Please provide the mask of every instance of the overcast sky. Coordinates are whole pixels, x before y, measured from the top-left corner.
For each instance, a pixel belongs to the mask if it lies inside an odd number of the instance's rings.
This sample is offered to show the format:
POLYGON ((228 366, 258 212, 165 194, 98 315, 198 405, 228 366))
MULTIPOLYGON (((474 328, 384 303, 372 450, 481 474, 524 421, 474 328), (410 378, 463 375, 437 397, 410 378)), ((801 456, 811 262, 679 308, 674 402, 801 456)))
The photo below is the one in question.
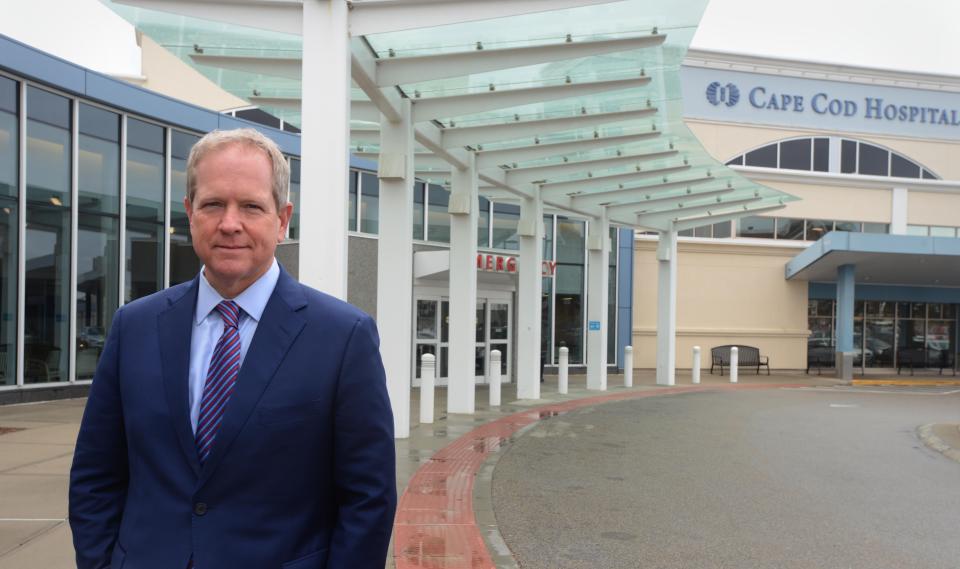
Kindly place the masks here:
POLYGON ((960 0, 710 0, 691 48, 698 48, 804 60, 960 76, 960 0))

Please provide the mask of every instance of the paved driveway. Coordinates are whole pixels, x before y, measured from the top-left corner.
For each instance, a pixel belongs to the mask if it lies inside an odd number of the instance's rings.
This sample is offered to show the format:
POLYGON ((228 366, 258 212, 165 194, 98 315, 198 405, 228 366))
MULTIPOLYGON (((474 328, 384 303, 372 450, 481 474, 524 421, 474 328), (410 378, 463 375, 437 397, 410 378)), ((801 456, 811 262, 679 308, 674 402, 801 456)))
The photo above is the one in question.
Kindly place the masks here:
POLYGON ((957 569, 960 558, 960 464, 924 446, 915 430, 924 423, 960 423, 960 395, 899 389, 876 393, 846 388, 717 393, 707 392, 625 401, 597 406, 545 421, 515 441, 495 467, 493 485, 494 512, 501 533, 523 569, 669 568, 957 569))

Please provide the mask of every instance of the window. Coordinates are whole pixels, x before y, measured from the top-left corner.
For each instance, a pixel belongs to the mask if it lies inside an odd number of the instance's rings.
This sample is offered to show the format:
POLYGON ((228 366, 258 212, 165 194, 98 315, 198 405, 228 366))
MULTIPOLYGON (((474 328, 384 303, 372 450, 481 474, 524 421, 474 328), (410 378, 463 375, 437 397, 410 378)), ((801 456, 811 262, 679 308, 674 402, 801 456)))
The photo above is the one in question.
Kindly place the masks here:
POLYGON ((424 240, 425 207, 424 200, 425 184, 417 181, 414 185, 413 196, 414 194, 412 232, 414 240, 424 240))
POLYGON ((494 203, 493 212, 493 219, 492 240, 491 247, 495 249, 519 250, 519 241, 517 233, 518 225, 520 217, 520 207, 512 204, 494 203))
POLYGON ((481 248, 489 248, 490 216, 490 201, 483 197, 478 197, 478 238, 477 245, 481 248))
POLYGON ((119 305, 119 221, 120 197, 120 118, 118 114, 81 103, 79 113, 78 198, 76 331, 76 378, 80 380, 92 378, 115 312, 119 305))
POLYGON ((929 227, 921 225, 907 225, 907 234, 917 236, 928 236, 929 232, 929 227))
POLYGON ((360 226, 359 231, 365 233, 378 234, 379 206, 379 180, 375 174, 367 172, 360 172, 360 212, 359 216, 360 220, 360 226))
POLYGON ((428 187, 428 209, 427 240, 444 243, 450 243, 450 217, 448 209, 449 199, 449 192, 440 185, 429 184, 428 187))
POLYGON ((812 139, 798 139, 794 140, 784 141, 780 143, 780 169, 786 169, 803 170, 807 171, 811 170, 812 152, 812 139))
POLYGON ((171 155, 170 236, 170 286, 192 280, 200 270, 200 262, 193 248, 188 219, 184 205, 184 199, 187 195, 186 178, 186 166, 191 148, 199 140, 198 136, 173 130, 171 134, 171 155))
POLYGON ((163 247, 165 166, 164 160, 165 133, 162 127, 131 118, 127 119, 127 177, 126 206, 126 246, 125 297, 127 302, 152 294, 163 287, 163 247))
MULTIPOLYGON (((734 157, 725 163, 729 166, 748 166, 805 171, 830 172, 830 145, 836 143, 829 138, 823 137, 806 137, 785 140, 760 147, 734 157)), ((840 148, 840 164, 836 165, 840 173, 913 178, 938 179, 938 177, 908 158, 876 145, 849 139, 839 140, 840 148)))
POLYGON ((834 225, 834 221, 822 220, 806 220, 806 240, 811 241, 815 241, 819 239, 828 232, 833 231, 834 225))
POLYGON ((772 144, 746 153, 745 158, 745 165, 748 166, 773 168, 777 168, 778 162, 777 157, 778 151, 777 144, 772 144))
POLYGON ((295 158, 290 158, 290 184, 288 200, 293 206, 293 214, 290 221, 288 235, 289 239, 297 241, 300 237, 300 206, 301 176, 301 163, 299 159, 295 158))
POLYGON ((777 218, 777 239, 798 240, 804 240, 804 219, 777 218))
POLYGON ((72 156, 71 147, 71 102, 67 98, 30 86, 27 90, 27 171, 26 252, 24 346, 24 383, 37 383, 67 381, 69 377, 70 306, 71 196, 70 185, 72 156))
POLYGON ((17 286, 18 282, 19 170, 18 84, 0 75, 0 354, 4 355, 0 363, 0 386, 16 384, 17 286))
POLYGON ((742 237, 759 238, 774 238, 775 218, 762 217, 756 216, 748 216, 740 219, 738 225, 738 236, 742 237))
POLYGON ((556 238, 557 262, 555 277, 555 349, 566 346, 569 350, 569 363, 574 364, 583 363, 584 293, 584 277, 585 222, 558 218, 556 238))

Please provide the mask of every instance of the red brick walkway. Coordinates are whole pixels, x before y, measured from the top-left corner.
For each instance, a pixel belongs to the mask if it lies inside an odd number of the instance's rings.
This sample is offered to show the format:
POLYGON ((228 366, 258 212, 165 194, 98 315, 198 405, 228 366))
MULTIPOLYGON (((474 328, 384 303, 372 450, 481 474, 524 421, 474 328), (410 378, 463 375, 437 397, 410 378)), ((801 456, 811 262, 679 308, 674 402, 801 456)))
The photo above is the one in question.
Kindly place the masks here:
POLYGON ((494 565, 475 520, 472 498, 475 478, 484 461, 518 430, 537 421, 562 414, 578 408, 614 401, 700 391, 741 390, 797 387, 801 385, 770 384, 766 385, 739 385, 676 387, 642 391, 632 391, 586 398, 546 405, 513 414, 480 426, 440 450, 414 474, 400 499, 394 529, 395 563, 396 569, 495 569, 494 565))

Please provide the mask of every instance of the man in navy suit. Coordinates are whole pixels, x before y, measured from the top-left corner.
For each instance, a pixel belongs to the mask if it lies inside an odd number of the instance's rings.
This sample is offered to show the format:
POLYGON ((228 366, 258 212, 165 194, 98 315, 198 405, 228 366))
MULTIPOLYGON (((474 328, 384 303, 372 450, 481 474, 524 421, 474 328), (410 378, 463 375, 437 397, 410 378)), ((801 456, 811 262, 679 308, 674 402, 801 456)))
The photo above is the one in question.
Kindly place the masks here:
POLYGON ((188 162, 186 206, 195 250, 205 266, 195 279, 126 305, 116 313, 92 386, 80 429, 71 473, 69 517, 79 569, 380 569, 384 568, 396 502, 393 423, 374 321, 369 316, 343 302, 297 283, 274 260, 275 247, 284 238, 293 208, 287 200, 289 169, 276 144, 254 130, 212 132, 195 145, 188 162))

